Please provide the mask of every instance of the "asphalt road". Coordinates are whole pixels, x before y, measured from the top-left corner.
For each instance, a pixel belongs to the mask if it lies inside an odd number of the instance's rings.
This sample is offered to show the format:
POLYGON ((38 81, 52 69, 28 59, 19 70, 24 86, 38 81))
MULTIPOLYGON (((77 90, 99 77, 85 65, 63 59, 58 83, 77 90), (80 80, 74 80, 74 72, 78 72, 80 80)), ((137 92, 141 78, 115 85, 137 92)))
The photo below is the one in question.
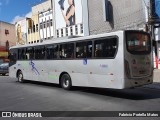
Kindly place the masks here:
MULTIPOLYGON (((72 91, 68 91, 64 90, 57 85, 51 84, 42 83, 34 82, 18 83, 16 79, 10 78, 7 76, 0 76, 0 111, 160 111, 160 89, 153 89, 141 87, 133 89, 118 90, 108 89, 86 88, 84 88, 74 87, 72 91)), ((42 118, 45 120, 52 119, 50 118, 42 118)), ((94 119, 98 119, 94 118, 87 118, 87 120, 94 119)), ((71 118, 74 119, 84 119, 82 118, 71 118)), ((64 119, 62 118, 53 118, 56 119, 64 119)), ((149 120, 152 118, 144 118, 149 120)), ((124 118, 127 120, 128 120, 128 118, 124 118)))

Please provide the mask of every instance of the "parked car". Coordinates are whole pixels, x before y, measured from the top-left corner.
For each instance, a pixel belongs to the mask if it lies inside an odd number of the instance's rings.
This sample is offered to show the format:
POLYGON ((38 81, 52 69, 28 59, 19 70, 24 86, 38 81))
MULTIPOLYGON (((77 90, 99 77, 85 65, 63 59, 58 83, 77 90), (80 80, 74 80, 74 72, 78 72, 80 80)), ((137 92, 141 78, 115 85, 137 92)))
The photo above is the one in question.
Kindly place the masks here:
POLYGON ((1 64, 0 65, 0 74, 4 75, 3 76, 9 73, 9 63, 3 63, 1 64))

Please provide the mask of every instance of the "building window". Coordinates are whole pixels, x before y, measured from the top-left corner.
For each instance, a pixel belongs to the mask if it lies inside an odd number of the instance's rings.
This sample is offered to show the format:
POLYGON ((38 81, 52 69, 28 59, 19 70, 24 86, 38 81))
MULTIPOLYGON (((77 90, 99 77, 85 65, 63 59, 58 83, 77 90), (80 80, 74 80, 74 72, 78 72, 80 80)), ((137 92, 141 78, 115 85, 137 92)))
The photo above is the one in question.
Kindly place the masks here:
POLYGON ((39 43, 39 40, 37 40, 37 43, 39 43))
POLYGON ((66 36, 68 36, 68 28, 66 28, 66 36))
POLYGON ((59 30, 57 30, 57 37, 59 37, 59 30))
POLYGON ((78 33, 78 26, 76 24, 75 28, 76 36, 78 33))
POLYGON ((70 29, 71 37, 73 34, 73 28, 71 26, 70 29))
POLYGON ((46 22, 43 22, 43 28, 46 28, 46 22))
POLYGON ((36 24, 36 32, 38 32, 38 24, 36 24))
POLYGON ((81 26, 81 33, 83 33, 83 24, 79 25, 81 26))
POLYGON ((61 37, 63 37, 63 29, 61 29, 61 37))
POLYGON ((44 24, 40 23, 40 29, 43 29, 43 25, 44 24))
POLYGON ((33 40, 31 43, 33 44, 33 40))
POLYGON ((9 48, 9 41, 7 39, 6 44, 6 49, 8 52, 9 48))
POLYGON ((36 41, 33 42, 36 43, 36 41))
POLYGON ((52 19, 50 19, 50 26, 53 26, 52 19))
POLYGON ((9 30, 6 30, 5 28, 5 34, 8 35, 9 34, 9 30))
POLYGON ((51 26, 50 25, 49 20, 47 20, 47 27, 51 26))
POLYGON ((35 25, 33 25, 33 33, 35 33, 35 25))

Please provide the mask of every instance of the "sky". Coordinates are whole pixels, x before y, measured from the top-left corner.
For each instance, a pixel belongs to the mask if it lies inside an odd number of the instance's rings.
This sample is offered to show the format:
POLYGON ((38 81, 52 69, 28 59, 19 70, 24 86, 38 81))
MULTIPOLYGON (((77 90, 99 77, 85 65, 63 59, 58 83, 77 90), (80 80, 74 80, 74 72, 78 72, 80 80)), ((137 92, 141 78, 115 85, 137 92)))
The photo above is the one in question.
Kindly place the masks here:
MULTIPOLYGON (((31 17, 31 7, 41 2, 46 1, 44 0, 0 0, 0 21, 3 21, 14 24, 17 21, 25 17, 31 17)), ((146 2, 150 0, 144 0, 146 2)))
POLYGON ((32 6, 33 6, 45 0, 0 0, 0 21, 3 21, 14 24, 16 21, 25 17, 31 17, 32 13, 31 15, 31 10, 32 6))

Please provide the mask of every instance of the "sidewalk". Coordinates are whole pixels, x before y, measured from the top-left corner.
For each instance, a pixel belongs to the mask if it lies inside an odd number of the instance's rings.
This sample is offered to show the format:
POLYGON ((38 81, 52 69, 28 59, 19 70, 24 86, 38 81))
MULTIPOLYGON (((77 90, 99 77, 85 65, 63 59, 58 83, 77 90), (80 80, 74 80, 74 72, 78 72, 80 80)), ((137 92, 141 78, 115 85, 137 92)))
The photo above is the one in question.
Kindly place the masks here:
POLYGON ((143 87, 148 88, 155 89, 159 89, 160 91, 160 69, 156 69, 154 70, 153 81, 155 83, 152 84, 143 86, 143 87))
POLYGON ((154 82, 159 82, 160 84, 160 69, 155 69, 154 72, 154 77, 153 78, 154 82))

